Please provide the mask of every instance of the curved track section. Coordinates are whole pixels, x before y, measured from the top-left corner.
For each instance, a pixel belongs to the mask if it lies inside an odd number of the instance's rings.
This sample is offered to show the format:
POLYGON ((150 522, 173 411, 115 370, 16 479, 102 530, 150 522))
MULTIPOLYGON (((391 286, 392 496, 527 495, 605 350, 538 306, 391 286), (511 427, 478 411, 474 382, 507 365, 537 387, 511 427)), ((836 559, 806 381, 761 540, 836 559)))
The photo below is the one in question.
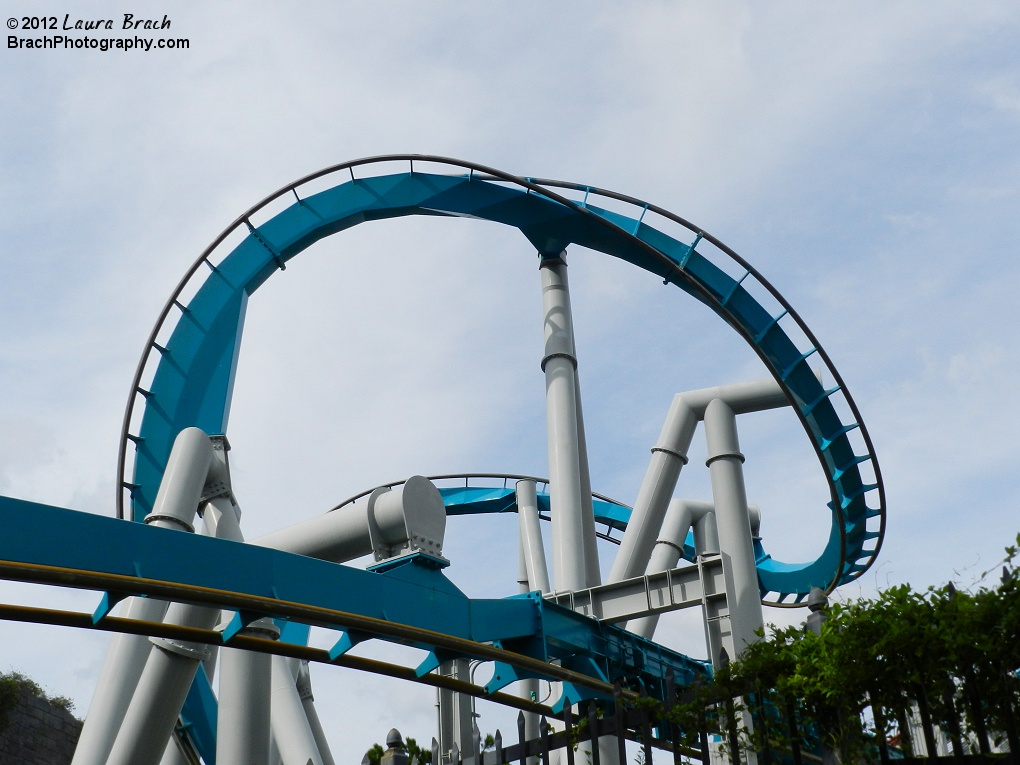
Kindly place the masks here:
MULTIPOLYGON (((210 433, 225 433, 247 299, 286 262, 318 240, 366 221, 412 215, 480 218, 518 228, 541 254, 557 254, 572 243, 626 260, 704 302, 744 338, 783 387, 812 442, 830 490, 831 534, 823 552, 811 563, 779 563, 759 549, 759 581, 764 601, 778 605, 799 603, 814 585, 830 590, 861 575, 875 559, 884 536, 885 498, 878 462, 859 411, 827 354, 795 311, 757 271, 718 240, 678 216, 641 200, 578 184, 523 178, 464 161, 420 155, 394 155, 358 160, 328 168, 282 188, 243 214, 196 260, 163 309, 136 372, 125 417, 119 465, 120 484, 130 497, 130 517, 139 521, 151 507, 174 437, 183 427, 196 426, 210 433), (816 358, 835 385, 824 389, 808 364, 816 358), (303 189, 331 176, 337 185, 307 196, 303 189), (135 447, 133 476, 125 478, 130 446, 135 447)), ((124 518, 124 490, 117 497, 119 515, 124 518)))

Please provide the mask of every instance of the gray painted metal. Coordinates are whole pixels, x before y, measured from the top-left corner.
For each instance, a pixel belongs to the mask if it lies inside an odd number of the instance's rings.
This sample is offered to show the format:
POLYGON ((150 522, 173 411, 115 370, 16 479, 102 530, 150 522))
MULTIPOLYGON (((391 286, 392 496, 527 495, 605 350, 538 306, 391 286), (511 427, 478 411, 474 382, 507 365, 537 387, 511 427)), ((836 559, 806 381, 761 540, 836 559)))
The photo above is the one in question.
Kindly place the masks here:
MULTIPOLYGON (((170 739, 199 664, 206 654, 202 644, 151 638, 153 645, 129 707, 115 739, 107 765, 157 765, 170 739)), ((211 630, 218 617, 219 609, 200 606, 173 604, 167 614, 166 623, 211 630)))
POLYGON ((652 456, 608 580, 614 582, 640 575, 645 571, 682 467, 687 461, 687 455, 698 421, 704 418, 709 403, 714 400, 722 400, 737 414, 789 406, 789 402, 779 383, 770 377, 761 379, 679 393, 674 397, 658 440, 652 450, 652 456))
MULTIPOLYGON (((537 505, 535 481, 530 480, 517 481, 516 487, 519 527, 519 560, 518 583, 521 595, 536 590, 543 591, 541 586, 531 584, 531 576, 529 572, 529 545, 535 545, 541 552, 541 566, 532 563, 533 568, 540 569, 547 589, 548 577, 545 562, 544 550, 541 544, 541 536, 537 505), (525 518, 525 514, 533 516, 533 524, 538 532, 537 539, 528 539, 525 518)), ((537 701, 540 693, 540 681, 535 678, 525 678, 518 683, 518 694, 523 699, 537 701)), ((525 739, 537 738, 539 731, 540 717, 536 712, 522 712, 525 739)), ((538 757, 527 757, 527 765, 537 765, 538 757)))
MULTIPOLYGON (((105 765, 152 647, 145 636, 118 634, 111 641, 71 765, 105 765)), ((198 428, 186 428, 177 436, 152 512, 144 521, 157 527, 193 531, 194 518, 213 462, 213 448, 207 436, 198 428)), ((128 600, 124 616, 131 619, 156 622, 162 621, 168 607, 166 602, 154 599, 133 597, 128 600)))
MULTIPOLYGON (((270 749, 271 654, 224 647, 219 680, 216 750, 216 765, 249 765, 268 761, 270 749)), ((242 629, 238 634, 273 639, 279 639, 280 631, 271 618, 262 618, 242 629)))
MULTIPOLYGON (((220 671, 216 749, 217 765, 248 765, 255 762, 268 762, 270 746, 270 655, 223 647, 220 671)), ((223 494, 210 500, 203 510, 204 526, 208 533, 225 538, 237 537, 234 541, 244 541, 239 527, 240 515, 239 510, 230 492, 228 481, 223 494)), ((240 634, 273 639, 278 639, 280 631, 271 618, 261 618, 240 630, 240 634)))
POLYGON ((588 586, 595 586, 601 583, 601 578, 593 504, 593 500, 580 389, 579 372, 575 367, 574 373, 576 416, 578 432, 579 471, 582 506, 582 518, 585 552, 586 579, 588 586))
POLYGON ((556 592, 544 598, 583 615, 608 623, 616 623, 639 617, 703 605, 707 601, 726 601, 725 581, 721 556, 701 556, 696 564, 576 591, 556 592))
MULTIPOLYGON (((680 560, 682 547, 689 531, 693 529, 696 555, 701 556, 717 556, 720 551, 714 504, 710 502, 682 499, 675 499, 670 503, 659 539, 656 544, 645 575, 652 575, 675 567, 680 560)), ((660 614, 651 614, 626 623, 626 628, 639 636, 652 639, 660 614)), ((757 505, 750 504, 748 510, 752 534, 757 534, 760 523, 760 510, 757 505)), ((709 618, 707 611, 704 615, 707 622, 709 618)))
POLYGON ((585 588, 588 584, 587 549, 594 544, 594 520, 591 525, 592 543, 586 543, 585 534, 588 525, 585 521, 581 476, 576 369, 577 365, 564 252, 556 258, 543 257, 540 265, 544 318, 545 347, 542 365, 546 380, 547 426, 550 482, 549 489, 552 512, 553 576, 556 588, 574 590, 585 588))
POLYGON ((160 765, 200 765, 200 763, 190 761, 185 755, 182 750, 182 745, 179 738, 175 736, 169 741, 162 757, 160 761, 160 765))
POLYGON ((271 728, 283 765, 324 765, 314 734, 310 727, 296 684, 295 677, 294 659, 281 656, 272 656, 271 703, 272 709, 271 728))
MULTIPOLYGON (((158 638, 148 638, 152 645, 143 670, 115 739, 106 765, 157 765, 172 735, 188 692, 201 663, 208 657, 208 648, 204 644, 158 638)), ((206 506, 203 528, 203 534, 233 541, 243 541, 234 504, 229 500, 206 506)), ((164 623, 212 630, 221 615, 218 608, 174 602, 166 613, 164 623)), ((218 496, 222 496, 224 489, 222 476, 212 479, 215 460, 211 460, 203 484, 203 494, 211 483, 218 496)))
MULTIPOLYGON (((730 656, 738 656, 744 646, 756 640, 755 631, 764 626, 742 468, 744 457, 740 452, 734 409, 721 399, 714 399, 706 407, 704 417, 708 455, 706 462, 710 471, 717 527, 726 580, 732 637, 735 650, 730 656)), ((712 656, 714 663, 720 658, 712 656)))
POLYGON ((516 491, 521 552, 524 558, 526 578, 530 591, 550 592, 550 584, 537 502, 535 480, 523 480, 516 483, 516 491))
POLYGON ((305 660, 300 660, 291 665, 296 668, 296 685, 309 726, 317 745, 323 765, 335 765, 322 725, 315 708, 310 678, 309 662, 305 660))
MULTIPOLYGON (((647 576, 674 568, 680 560, 682 547, 690 530, 694 528, 695 548, 698 555, 718 555, 719 549, 713 503, 693 500, 675 499, 670 503, 661 530, 646 571, 647 576)), ((627 622, 626 629, 650 640, 658 623, 658 613, 627 622)))
MULTIPOLYGON (((472 700, 470 696, 440 687, 437 691, 438 725, 438 734, 441 762, 436 765, 453 762, 452 752, 455 747, 459 751, 471 751, 473 729, 472 700)), ((440 664, 438 672, 441 676, 450 677, 465 682, 470 682, 470 662, 466 659, 456 659, 440 664)))
POLYGON ((446 513, 441 496, 431 481, 421 476, 413 476, 396 487, 381 487, 372 492, 366 501, 347 507, 341 512, 328 513, 251 540, 253 544, 339 563, 349 561, 370 553, 379 561, 418 550, 435 557, 441 557, 446 523, 446 513))

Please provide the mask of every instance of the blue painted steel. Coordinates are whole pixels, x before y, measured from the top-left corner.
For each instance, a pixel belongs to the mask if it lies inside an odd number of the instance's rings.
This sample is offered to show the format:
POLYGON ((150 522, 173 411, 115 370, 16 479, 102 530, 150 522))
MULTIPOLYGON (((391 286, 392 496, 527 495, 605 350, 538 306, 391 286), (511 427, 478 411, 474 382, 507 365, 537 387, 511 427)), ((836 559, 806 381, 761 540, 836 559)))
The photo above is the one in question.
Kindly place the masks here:
MULTIPOLYGON (((516 493, 515 488, 505 487, 483 487, 459 486, 439 488, 448 516, 510 512, 517 512, 516 493)), ((625 530, 631 514, 631 508, 621 504, 593 497, 593 506, 595 521, 606 526, 610 529, 625 530)), ((550 493, 536 491, 538 510, 546 515, 550 513, 550 493)), ((693 533, 689 533, 685 542, 683 556, 686 560, 694 562, 695 556, 693 533)))
POLYGON ((760 591, 804 596, 812 586, 826 587, 855 577, 860 561, 869 559, 867 519, 882 512, 868 507, 864 494, 875 487, 864 484, 858 464, 874 458, 869 454, 856 454, 846 433, 858 424, 843 422, 800 351, 775 318, 741 284, 700 254, 694 243, 686 245, 641 221, 587 204, 582 211, 539 194, 467 176, 448 176, 417 172, 354 180, 300 200, 251 232, 213 271, 183 311, 161 356, 145 405, 136 452, 132 499, 134 520, 140 520, 150 510, 174 437, 183 427, 196 426, 211 433, 225 432, 241 331, 248 297, 291 258, 319 239, 366 221, 410 215, 470 216, 517 227, 542 254, 553 254, 573 243, 618 257, 662 277, 707 304, 743 335, 787 390, 818 451, 838 512, 834 512, 829 543, 815 561, 803 564, 779 564, 762 551, 758 566, 760 591), (668 269, 640 243, 647 244, 677 266, 668 269))
MULTIPOLYGON (((412 556, 383 570, 372 572, 261 547, 144 525, 0 496, 0 561, 170 582, 334 610, 478 643, 491 643, 542 662, 555 661, 597 679, 625 675, 659 683, 671 668, 682 683, 705 671, 703 664, 626 632, 544 601, 537 592, 503 599, 471 599, 462 594, 429 556, 412 556), (81 544, 82 539, 103 540, 103 544, 81 544)), ((378 626, 367 628, 359 623, 358 631, 369 637, 402 642, 378 626)), ((439 647, 422 639, 410 644, 434 653, 439 647)), ((246 618, 284 616, 269 610, 246 614, 246 618)), ((285 637, 300 641, 307 637, 299 627, 285 637)), ((210 707, 198 698, 191 710, 210 707)), ((337 625, 321 621, 310 623, 337 629, 337 625)))
POLYGON ((394 568, 383 573, 374 573, 261 547, 138 524, 0 496, 0 559, 4 560, 182 583, 338 610, 415 627, 478 642, 535 636, 536 606, 517 600, 469 600, 438 570, 418 566, 394 568), (80 540, 102 540, 102 544, 82 544, 80 540))
POLYGON ((204 671, 198 671, 180 714, 185 733, 194 745, 207 765, 216 765, 216 742, 218 711, 218 702, 204 671))

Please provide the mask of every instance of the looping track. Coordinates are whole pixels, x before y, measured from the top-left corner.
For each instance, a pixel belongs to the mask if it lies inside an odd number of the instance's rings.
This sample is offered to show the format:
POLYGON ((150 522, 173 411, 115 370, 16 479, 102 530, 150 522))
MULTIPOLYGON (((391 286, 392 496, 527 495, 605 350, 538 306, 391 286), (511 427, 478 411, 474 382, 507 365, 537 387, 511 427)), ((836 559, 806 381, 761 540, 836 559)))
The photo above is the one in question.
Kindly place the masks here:
POLYGON ((556 254, 572 243, 626 260, 703 302, 743 337, 782 386, 813 445, 830 492, 831 533, 826 546, 814 561, 797 565, 775 561, 759 546, 756 550, 760 589, 764 602, 774 605, 798 605, 814 585, 828 590, 858 577, 872 564, 881 547, 885 526, 885 498, 879 465, 858 408, 826 352, 788 302, 752 266, 718 240, 682 218, 650 203, 598 188, 558 181, 517 177, 488 167, 449 158, 406 154, 361 159, 327 168, 281 188, 238 217, 195 261, 161 311, 135 375, 122 429, 117 515, 125 518, 125 490, 130 498, 130 517, 139 521, 150 509, 175 436, 183 427, 196 426, 210 433, 225 433, 247 298, 287 261, 318 240, 365 221, 412 215, 471 217, 517 227, 541 254, 556 254), (808 363, 818 363, 835 386, 824 389, 808 363), (303 197, 307 186, 336 178, 336 184, 303 197), (127 462, 134 446, 133 475, 127 478, 127 462))

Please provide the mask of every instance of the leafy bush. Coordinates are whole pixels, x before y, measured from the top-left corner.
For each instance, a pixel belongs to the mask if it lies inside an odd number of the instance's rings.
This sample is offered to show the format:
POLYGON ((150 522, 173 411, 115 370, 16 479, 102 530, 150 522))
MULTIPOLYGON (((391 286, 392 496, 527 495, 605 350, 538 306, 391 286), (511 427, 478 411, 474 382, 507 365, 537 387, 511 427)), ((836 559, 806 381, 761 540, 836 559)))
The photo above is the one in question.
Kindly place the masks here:
POLYGON ((953 736, 1008 730, 1020 698, 1020 573, 1012 564, 1020 549, 1020 534, 1016 546, 1008 547, 1000 585, 964 593, 951 584, 917 593, 907 585, 891 587, 872 599, 833 605, 819 635, 795 626, 779 630, 747 648, 739 659, 719 672, 711 684, 692 689, 671 716, 689 736, 688 744, 697 745, 694 736, 702 723, 729 742, 732 733, 759 750, 766 746, 790 748, 789 713, 796 709, 802 746, 819 740, 848 759, 869 759, 879 741, 904 728, 908 708, 916 706, 925 728, 935 724, 953 736), (727 712, 724 701, 733 697, 740 700, 727 712))

